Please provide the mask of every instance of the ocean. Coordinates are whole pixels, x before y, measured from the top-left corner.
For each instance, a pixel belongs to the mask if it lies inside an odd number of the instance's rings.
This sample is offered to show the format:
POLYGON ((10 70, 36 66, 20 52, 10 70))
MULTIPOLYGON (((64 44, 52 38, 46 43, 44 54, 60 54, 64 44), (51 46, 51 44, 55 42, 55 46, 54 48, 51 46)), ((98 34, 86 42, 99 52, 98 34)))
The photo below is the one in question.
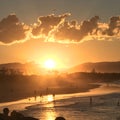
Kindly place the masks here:
POLYGON ((1 103, 0 106, 0 112, 2 112, 2 110, 4 107, 8 107, 10 109, 10 113, 13 109, 14 110, 21 112, 25 116, 29 116, 37 118, 41 120, 56 120, 54 119, 58 116, 62 116, 68 120, 120 120, 119 118, 120 116, 120 85, 118 84, 109 84, 111 85, 104 84, 100 84, 102 85, 98 88, 92 89, 91 90, 87 92, 70 94, 52 95, 39 96, 30 98, 24 99, 17 101, 5 103, 1 103))

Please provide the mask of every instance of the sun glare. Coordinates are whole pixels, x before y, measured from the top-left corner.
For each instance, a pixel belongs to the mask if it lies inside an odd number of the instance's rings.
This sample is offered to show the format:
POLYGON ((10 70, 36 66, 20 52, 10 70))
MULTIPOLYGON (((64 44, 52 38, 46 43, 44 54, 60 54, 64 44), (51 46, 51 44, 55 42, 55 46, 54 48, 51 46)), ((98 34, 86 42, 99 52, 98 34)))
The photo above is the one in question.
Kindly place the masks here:
POLYGON ((45 68, 50 69, 54 69, 56 64, 55 65, 55 61, 51 59, 49 59, 45 61, 44 66, 45 68))
POLYGON ((49 95, 47 98, 48 102, 52 102, 54 100, 52 95, 49 95))

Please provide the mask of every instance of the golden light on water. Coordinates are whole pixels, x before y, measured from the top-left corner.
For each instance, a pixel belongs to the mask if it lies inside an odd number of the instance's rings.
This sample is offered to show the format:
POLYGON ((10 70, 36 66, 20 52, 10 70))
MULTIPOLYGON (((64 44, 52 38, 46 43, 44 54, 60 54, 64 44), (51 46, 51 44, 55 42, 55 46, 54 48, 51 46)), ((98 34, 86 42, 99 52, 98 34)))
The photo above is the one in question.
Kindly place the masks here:
POLYGON ((55 116, 56 116, 55 112, 51 110, 51 111, 46 112, 46 116, 45 114, 46 117, 45 120, 55 120, 55 116))
POLYGON ((47 99, 48 101, 49 102, 55 101, 54 100, 53 95, 48 95, 47 99))
POLYGON ((48 95, 47 97, 47 101, 51 103, 47 104, 46 108, 47 107, 52 108, 52 109, 46 112, 45 115, 45 120, 55 120, 56 112, 55 114, 54 107, 54 99, 53 95, 48 95))

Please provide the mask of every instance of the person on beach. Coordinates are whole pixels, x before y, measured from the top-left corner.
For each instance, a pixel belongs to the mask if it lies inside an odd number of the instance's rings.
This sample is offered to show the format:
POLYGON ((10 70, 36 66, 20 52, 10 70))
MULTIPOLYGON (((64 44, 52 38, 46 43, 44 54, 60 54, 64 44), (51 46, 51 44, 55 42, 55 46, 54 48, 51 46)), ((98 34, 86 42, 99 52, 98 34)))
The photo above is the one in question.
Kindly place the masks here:
POLYGON ((117 106, 120 106, 120 103, 118 99, 117 106))
POLYGON ((14 110, 11 112, 11 120, 37 120, 39 119, 32 117, 27 116, 29 117, 27 117, 20 113, 14 110))
POLYGON ((89 102, 90 106, 92 106, 93 102, 91 95, 90 97, 90 104, 89 102))
POLYGON ((56 117, 56 119, 54 120, 67 120, 63 117, 56 117))
POLYGON ((12 120, 23 120, 24 119, 24 115, 23 115, 20 113, 14 110, 11 112, 11 117, 10 115, 11 119, 12 120))
POLYGON ((1 113, 0 116, 0 120, 10 120, 10 117, 8 116, 9 112, 9 109, 8 108, 4 108, 3 111, 2 115, 1 113))

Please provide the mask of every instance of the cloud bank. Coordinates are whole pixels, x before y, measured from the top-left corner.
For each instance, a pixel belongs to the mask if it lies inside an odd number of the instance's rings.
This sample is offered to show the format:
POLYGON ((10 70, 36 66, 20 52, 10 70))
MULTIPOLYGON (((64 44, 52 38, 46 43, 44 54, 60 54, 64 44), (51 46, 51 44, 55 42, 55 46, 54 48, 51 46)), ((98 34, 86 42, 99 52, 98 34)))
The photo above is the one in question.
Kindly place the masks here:
POLYGON ((39 16, 37 22, 32 25, 27 25, 24 23, 20 22, 18 18, 15 14, 11 14, 4 18, 0 21, 0 42, 6 44, 12 44, 10 43, 25 41, 32 38, 44 38, 45 41, 59 42, 63 42, 67 41, 72 42, 80 42, 85 40, 86 39, 96 39, 96 40, 100 38, 105 39, 105 38, 120 37, 120 17, 118 16, 114 16, 110 18, 107 23, 100 22, 101 18, 99 16, 95 16, 88 20, 81 21, 79 22, 75 20, 69 21, 67 19, 70 15, 70 13, 64 13, 66 14, 59 15, 57 16, 53 14, 46 16, 39 16))
POLYGON ((26 38, 26 34, 27 28, 25 28, 25 24, 21 23, 15 14, 11 14, 5 18, 3 18, 0 22, 0 41, 7 44, 8 43, 15 42, 13 41, 18 41, 22 40, 26 38))

